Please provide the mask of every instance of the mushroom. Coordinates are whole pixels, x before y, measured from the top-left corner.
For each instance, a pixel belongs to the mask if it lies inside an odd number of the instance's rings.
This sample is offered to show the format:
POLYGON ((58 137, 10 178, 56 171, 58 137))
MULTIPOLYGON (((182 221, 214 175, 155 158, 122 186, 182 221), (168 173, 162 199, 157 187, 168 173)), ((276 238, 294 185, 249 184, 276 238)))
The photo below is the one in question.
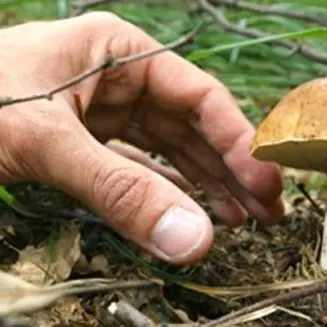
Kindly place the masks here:
POLYGON ((258 160, 275 162, 282 166, 305 170, 310 170, 320 172, 327 172, 327 77, 312 80, 303 84, 292 90, 277 104, 258 128, 253 139, 251 146, 251 155, 258 160))

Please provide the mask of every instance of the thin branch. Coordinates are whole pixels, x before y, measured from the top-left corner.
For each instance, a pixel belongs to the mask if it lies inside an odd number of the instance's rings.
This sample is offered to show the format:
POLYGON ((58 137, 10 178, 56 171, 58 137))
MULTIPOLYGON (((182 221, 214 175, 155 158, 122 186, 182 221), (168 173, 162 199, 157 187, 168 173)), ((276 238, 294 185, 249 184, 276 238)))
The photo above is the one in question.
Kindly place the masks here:
MULTIPOLYGON (((221 27, 224 31, 239 35, 244 36, 248 38, 260 38, 269 36, 269 35, 260 31, 243 27, 241 28, 231 23, 224 15, 221 9, 217 8, 212 5, 206 0, 198 0, 199 7, 205 12, 209 14, 217 25, 221 27)), ((273 43, 281 47, 291 50, 292 54, 297 53, 301 55, 306 58, 321 64, 327 64, 327 56, 325 53, 313 50, 312 51, 310 46, 300 45, 296 42, 290 41, 277 40, 273 43)))
POLYGON ((108 308, 108 312, 116 318, 120 322, 127 327, 200 327, 199 323, 160 323, 156 324, 153 320, 149 318, 140 311, 135 308, 127 302, 123 300, 111 303, 108 308))
POLYGON ((157 279, 147 280, 122 280, 99 278, 89 278, 91 279, 70 280, 72 281, 63 282, 49 286, 41 288, 39 293, 43 295, 52 294, 56 292, 60 293, 60 297, 70 295, 104 291, 109 292, 107 291, 127 290, 134 289, 143 290, 150 289, 159 288, 163 286, 163 282, 157 279))
POLYGON ((325 16, 308 13, 301 11, 297 11, 293 9, 290 11, 283 9, 274 8, 274 6, 257 4, 242 0, 209 0, 210 3, 214 5, 222 5, 227 7, 239 9, 248 11, 264 15, 274 15, 287 18, 300 20, 305 21, 310 23, 314 23, 322 26, 327 27, 327 17, 325 16))
POLYGON ((109 52, 107 57, 102 63, 95 67, 83 73, 72 78, 60 85, 48 91, 43 93, 14 98, 6 96, 0 98, 0 108, 6 106, 19 103, 32 101, 44 99, 51 101, 54 95, 75 85, 81 82, 89 77, 94 75, 106 69, 111 68, 115 68, 127 64, 145 59, 162 53, 169 50, 173 50, 185 45, 194 41, 194 38, 203 26, 205 24, 199 24, 194 30, 176 40, 164 45, 160 48, 152 50, 145 51, 141 53, 115 59, 109 52))
POLYGON ((123 300, 111 303, 108 308, 108 312, 110 313, 126 327, 155 327, 155 323, 141 312, 135 308, 127 302, 123 300))
POLYGON ((292 180, 297 189, 303 194, 304 198, 308 200, 308 201, 311 205, 316 213, 321 217, 325 217, 326 212, 322 209, 320 207, 311 196, 309 192, 306 189, 305 185, 294 180, 294 178, 292 178, 292 180))
POLYGON ((234 320, 259 310, 275 305, 281 306, 292 301, 312 295, 323 293, 327 292, 327 281, 319 282, 315 284, 285 293, 280 294, 274 297, 270 298, 264 300, 248 306, 217 319, 202 325, 201 327, 223 327, 228 326, 233 323, 234 320))

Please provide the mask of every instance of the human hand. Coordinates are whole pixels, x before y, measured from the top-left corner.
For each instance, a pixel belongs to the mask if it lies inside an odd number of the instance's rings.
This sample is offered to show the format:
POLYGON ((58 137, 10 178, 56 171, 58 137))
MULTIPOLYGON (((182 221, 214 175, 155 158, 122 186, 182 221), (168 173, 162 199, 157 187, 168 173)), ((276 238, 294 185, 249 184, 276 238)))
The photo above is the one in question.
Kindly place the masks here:
MULTIPOLYGON (((172 52, 165 53, 99 73, 56 95, 52 101, 40 100, 3 107, 0 111, 0 184, 21 181, 37 181, 55 186, 80 200, 98 212, 115 229, 156 256, 174 264, 191 263, 203 257, 210 248, 213 237, 213 229, 209 218, 199 205, 184 192, 193 184, 201 184, 215 213, 229 226, 241 225, 248 213, 267 224, 277 223, 284 213, 279 197, 282 187, 280 172, 276 165, 259 162, 250 157, 249 146, 254 130, 238 108, 231 94, 220 82, 172 52), (114 138, 120 138, 139 148, 164 153, 188 181, 176 173, 151 163, 139 150, 114 143, 103 144, 114 138), (80 95, 87 128, 81 122, 73 98, 74 93, 80 95)), ((160 47, 159 43, 138 28, 112 14, 99 12, 59 21, 29 23, 0 30, 0 74, 1 96, 15 97, 44 92, 101 63, 110 51, 116 58, 160 47)))

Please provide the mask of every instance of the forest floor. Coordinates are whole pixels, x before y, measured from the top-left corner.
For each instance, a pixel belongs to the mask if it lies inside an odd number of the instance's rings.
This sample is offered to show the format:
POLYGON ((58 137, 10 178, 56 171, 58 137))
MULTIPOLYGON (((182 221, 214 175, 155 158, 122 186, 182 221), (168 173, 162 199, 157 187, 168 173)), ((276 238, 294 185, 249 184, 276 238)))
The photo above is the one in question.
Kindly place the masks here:
MULTIPOLYGON (((324 218, 297 187, 292 174, 285 173, 285 199, 287 209, 282 224, 266 228, 250 218, 245 226, 230 229, 218 222, 202 198, 198 200, 215 222, 215 242, 208 256, 196 266, 173 267, 145 255, 135 246, 124 241, 87 208, 58 190, 37 183, 17 184, 0 190, 0 263, 3 270, 37 286, 47 286, 61 282, 98 277, 121 281, 160 280, 165 286, 144 291, 138 287, 126 289, 118 287, 113 291, 63 297, 43 310, 22 315, 36 326, 115 326, 128 324, 108 312, 107 307, 114 302, 126 301, 156 324, 205 324, 265 299, 269 299, 290 289, 299 289, 327 277, 321 266, 320 260, 324 218)), ((141 1, 113 1, 88 8, 112 11, 142 28, 164 44, 192 30, 199 21, 207 20, 207 25, 196 37, 194 42, 175 51, 227 85, 236 97, 241 108, 250 121, 256 126, 263 120, 276 103, 291 89, 309 80, 326 75, 327 65, 318 63, 295 50, 286 49, 277 42, 264 42, 243 47, 235 44, 249 39, 236 33, 227 32, 206 13, 196 11, 196 1, 176 1, 145 0, 141 1)), ((276 301, 241 317, 239 321, 231 320, 231 326, 304 326, 323 326, 327 318, 327 298, 323 293, 307 296, 298 295, 293 301, 276 301)), ((0 25, 4 27, 31 20, 64 18, 72 15, 71 7, 75 3, 75 13, 84 6, 87 0, 67 1, 1 0, 0 5, 0 25)), ((260 15, 256 13, 227 7, 224 13, 237 29, 256 29, 268 34, 293 32, 320 25, 279 15, 260 15)), ((276 3, 281 10, 318 13, 327 19, 327 6, 324 1, 312 1, 309 5, 304 1, 255 1, 269 8, 276 3)), ((326 195, 326 180, 321 175, 311 174, 306 186, 311 197, 324 211, 326 195)), ((327 54, 327 42, 320 39, 300 40, 320 52, 327 54)), ((6 284, 0 277, 0 284, 6 284)))

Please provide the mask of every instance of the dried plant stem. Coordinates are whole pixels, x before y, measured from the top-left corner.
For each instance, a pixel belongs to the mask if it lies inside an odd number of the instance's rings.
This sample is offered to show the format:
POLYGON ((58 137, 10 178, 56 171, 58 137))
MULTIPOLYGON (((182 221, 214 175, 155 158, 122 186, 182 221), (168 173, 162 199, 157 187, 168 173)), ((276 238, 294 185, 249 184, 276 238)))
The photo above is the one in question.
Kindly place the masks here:
POLYGON ((306 190, 305 185, 301 184, 303 183, 297 183, 294 179, 293 182, 297 188, 309 202, 312 206, 316 213, 320 215, 321 217, 325 217, 325 211, 319 207, 319 206, 313 199, 308 191, 306 190))
MULTIPOLYGON (((250 38, 260 38, 269 36, 269 35, 258 30, 241 27, 239 27, 233 24, 226 18, 221 9, 216 7, 212 5, 206 0, 198 0, 198 3, 201 10, 207 13, 212 17, 213 21, 225 31, 250 38)), ((272 43, 282 47, 291 50, 291 54, 297 53, 307 58, 318 63, 325 64, 327 63, 327 55, 324 53, 316 50, 312 50, 312 48, 292 41, 277 40, 272 43)))
POLYGON ((287 293, 283 293, 271 298, 269 298, 231 313, 220 318, 215 320, 213 320, 208 323, 202 325, 201 327, 220 327, 227 326, 227 324, 232 324, 234 320, 246 315, 273 305, 284 305, 294 300, 313 295, 327 292, 327 281, 322 281, 316 283, 312 285, 307 286, 300 289, 294 290, 287 293))
POLYGON ((155 323, 150 319, 130 304, 127 302, 122 300, 118 302, 114 302, 108 307, 108 311, 118 320, 126 326, 129 327, 155 327, 155 323))
POLYGON ((123 300, 111 303, 108 308, 108 312, 121 322, 124 326, 129 327, 200 327, 200 325, 195 323, 194 324, 190 323, 180 324, 161 323, 157 324, 152 320, 146 316, 127 302, 123 300))
POLYGON ((195 36, 199 31, 202 28, 203 24, 201 24, 190 32, 180 38, 157 49, 147 51, 137 54, 119 58, 116 59, 109 53, 106 59, 96 67, 89 70, 81 74, 70 79, 64 83, 46 92, 37 94, 20 97, 13 97, 5 96, 0 98, 0 108, 6 106, 19 103, 27 102, 44 99, 51 101, 54 95, 75 85, 81 82, 89 77, 94 75, 106 69, 111 68, 117 67, 137 61, 145 59, 155 55, 157 55, 166 51, 176 49, 188 43, 192 42, 195 36))
POLYGON ((159 324, 155 325, 153 321, 152 321, 134 308, 125 303, 118 304, 111 308, 111 314, 118 315, 117 317, 125 326, 132 327, 160 327, 164 326, 175 327, 223 327, 233 325, 235 321, 244 316, 269 307, 274 305, 281 306, 286 304, 292 301, 312 295, 327 292, 327 281, 319 281, 317 283, 298 289, 269 298, 231 313, 220 318, 201 325, 197 323, 175 324, 159 324), (133 323, 130 322, 134 316, 133 323))
POLYGON ((257 4, 242 0, 209 0, 210 3, 214 5, 222 5, 227 7, 239 9, 248 11, 264 15, 273 15, 293 19, 305 21, 310 23, 314 23, 322 26, 327 27, 327 18, 320 15, 308 13, 302 11, 279 9, 274 7, 270 5, 257 4))

